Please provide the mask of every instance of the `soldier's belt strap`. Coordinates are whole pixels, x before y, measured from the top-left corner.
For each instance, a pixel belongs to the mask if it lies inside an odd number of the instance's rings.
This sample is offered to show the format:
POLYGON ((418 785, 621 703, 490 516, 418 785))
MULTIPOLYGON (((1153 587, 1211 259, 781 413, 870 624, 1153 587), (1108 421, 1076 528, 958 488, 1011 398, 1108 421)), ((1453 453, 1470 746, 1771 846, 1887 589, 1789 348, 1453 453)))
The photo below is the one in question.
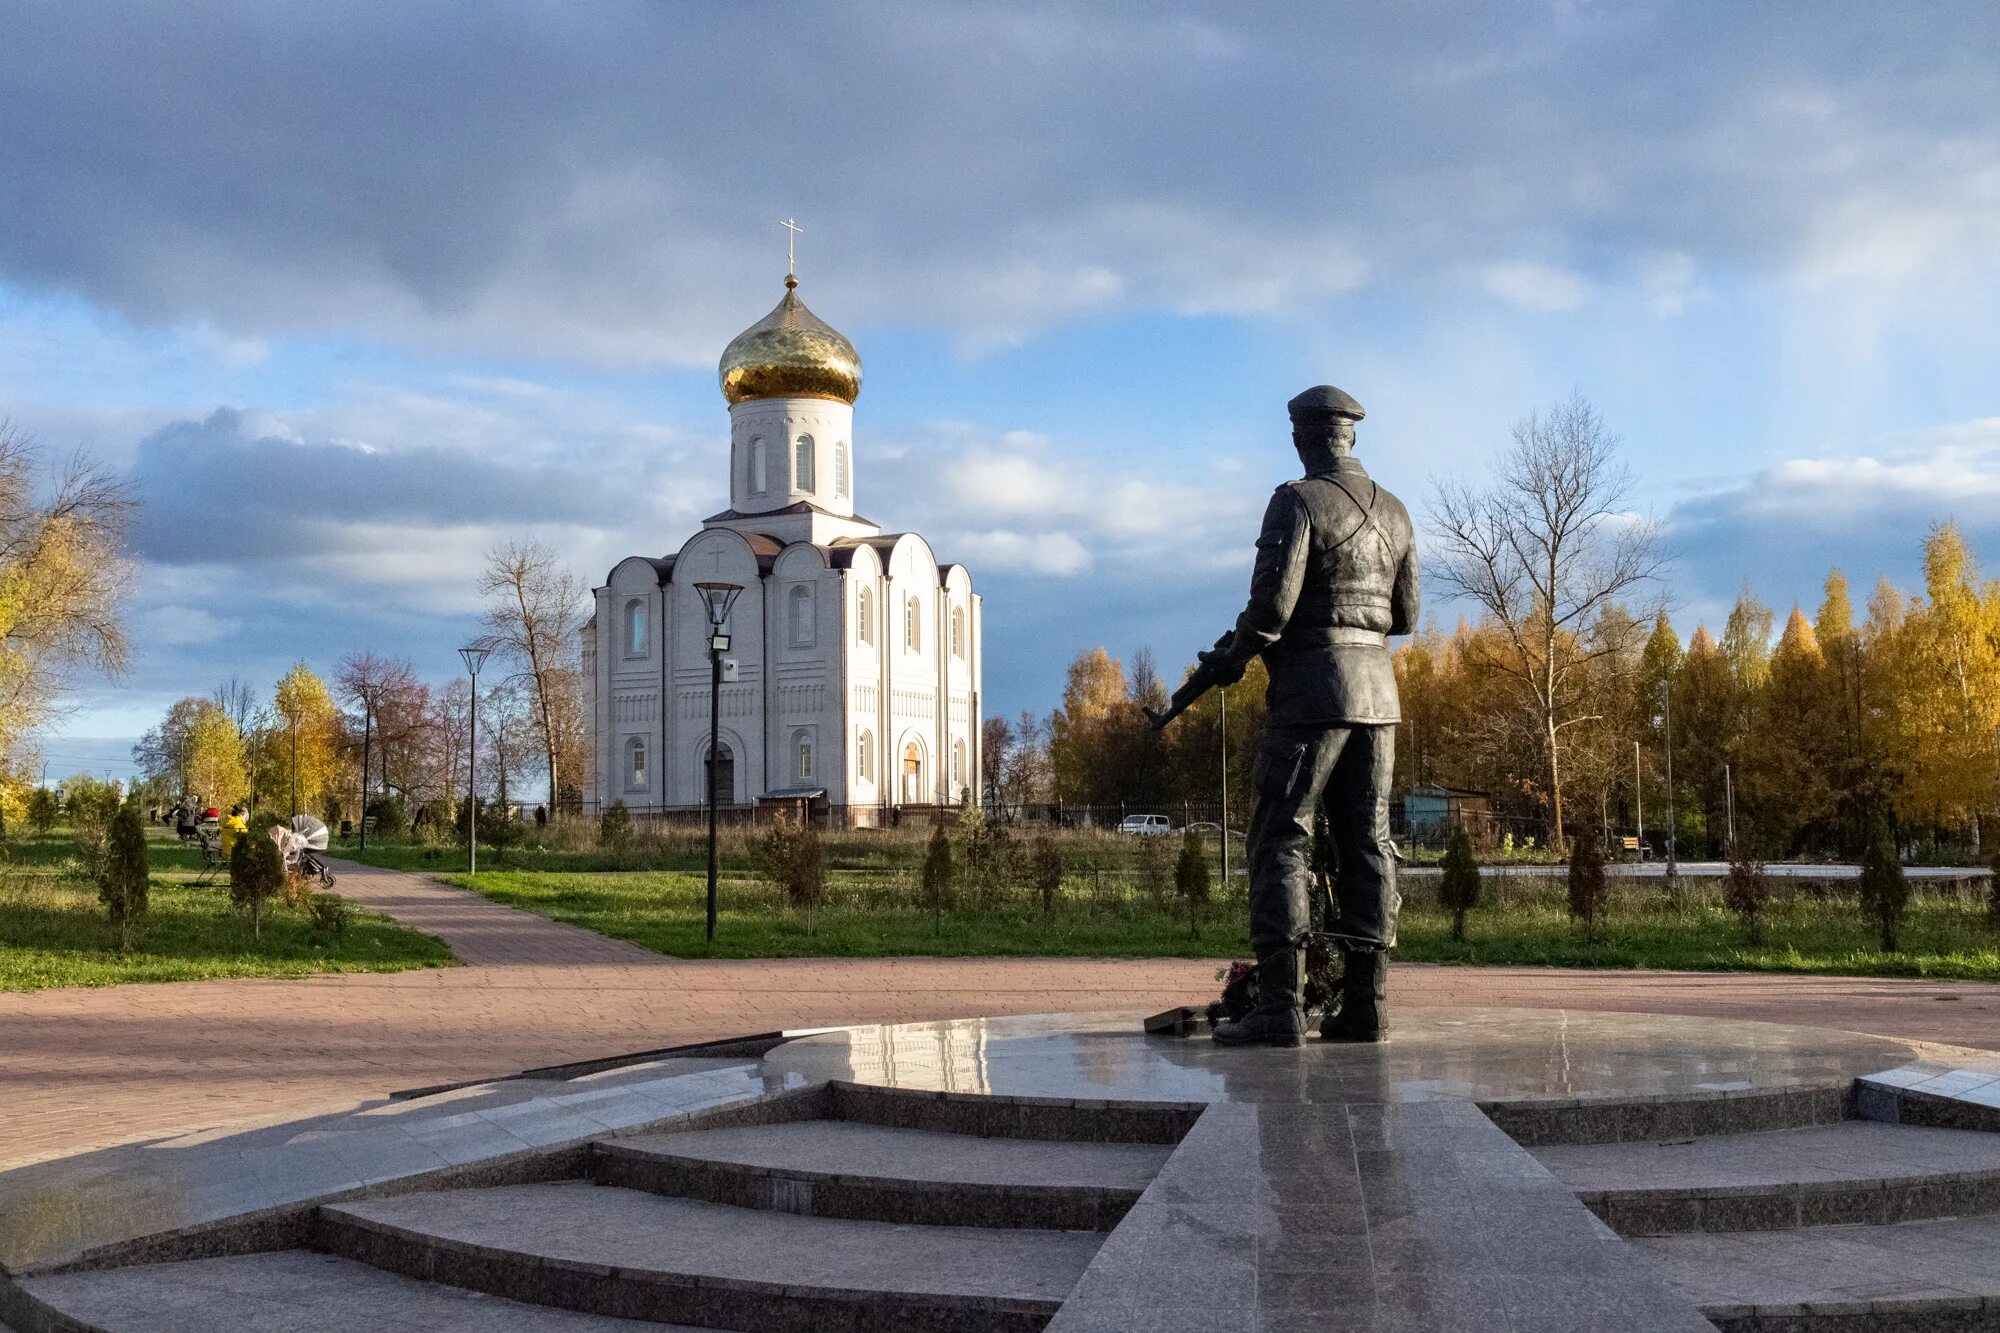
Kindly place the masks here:
POLYGON ((1338 626, 1318 631, 1326 644, 1340 646, 1385 646, 1387 637, 1383 632, 1354 627, 1338 626))

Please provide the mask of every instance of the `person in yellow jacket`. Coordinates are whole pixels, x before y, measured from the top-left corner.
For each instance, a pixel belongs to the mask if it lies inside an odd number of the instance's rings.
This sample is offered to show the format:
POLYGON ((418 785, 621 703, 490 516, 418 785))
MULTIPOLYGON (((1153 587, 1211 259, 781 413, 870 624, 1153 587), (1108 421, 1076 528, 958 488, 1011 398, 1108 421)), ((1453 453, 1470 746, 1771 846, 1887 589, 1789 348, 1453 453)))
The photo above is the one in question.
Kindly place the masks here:
POLYGON ((228 816, 222 819, 219 826, 219 849, 225 863, 229 860, 236 840, 248 832, 246 808, 239 804, 232 807, 228 816))

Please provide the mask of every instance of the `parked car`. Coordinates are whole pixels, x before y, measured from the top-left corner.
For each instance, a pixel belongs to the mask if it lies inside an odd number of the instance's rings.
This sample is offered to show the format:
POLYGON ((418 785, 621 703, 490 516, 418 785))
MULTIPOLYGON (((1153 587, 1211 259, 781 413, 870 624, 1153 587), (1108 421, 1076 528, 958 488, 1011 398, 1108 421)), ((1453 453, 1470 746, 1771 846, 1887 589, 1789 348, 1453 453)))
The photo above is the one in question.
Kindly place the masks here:
POLYGON ((1173 831, 1168 817, 1163 814, 1133 814, 1125 817, 1117 828, 1120 833, 1144 836, 1161 836, 1169 834, 1173 831))

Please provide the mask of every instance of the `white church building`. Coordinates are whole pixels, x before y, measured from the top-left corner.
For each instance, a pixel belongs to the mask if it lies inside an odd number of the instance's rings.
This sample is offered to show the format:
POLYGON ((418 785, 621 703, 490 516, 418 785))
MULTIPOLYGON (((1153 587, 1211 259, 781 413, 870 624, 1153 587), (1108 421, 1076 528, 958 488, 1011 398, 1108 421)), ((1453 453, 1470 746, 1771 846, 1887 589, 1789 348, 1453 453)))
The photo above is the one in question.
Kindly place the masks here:
POLYGON ((627 557, 611 569, 583 633, 583 662, 595 755, 587 807, 599 811, 620 800, 636 814, 703 809, 706 800, 711 677, 707 612, 696 582, 728 582, 744 588, 730 612, 716 754, 721 808, 748 809, 767 802, 807 807, 837 823, 887 823, 898 808, 947 805, 979 790, 982 603, 964 566, 939 564, 927 540, 912 532, 890 533, 855 512, 858 469, 852 424, 862 367, 854 345, 804 307, 792 275, 776 309, 727 344, 719 375, 731 418, 730 507, 713 516, 672 555, 627 557))

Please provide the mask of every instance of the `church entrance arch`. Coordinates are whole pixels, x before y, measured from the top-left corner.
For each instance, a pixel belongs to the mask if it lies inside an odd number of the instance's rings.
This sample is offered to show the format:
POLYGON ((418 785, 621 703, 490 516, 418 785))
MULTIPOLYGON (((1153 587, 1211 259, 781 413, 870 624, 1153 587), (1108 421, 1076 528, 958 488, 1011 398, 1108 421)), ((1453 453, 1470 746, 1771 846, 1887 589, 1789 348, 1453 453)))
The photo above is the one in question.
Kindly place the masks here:
POLYGON ((918 742, 910 739, 903 747, 899 762, 901 800, 904 805, 928 804, 928 795, 924 778, 924 754, 918 742))
POLYGON ((736 803, 735 766, 733 751, 724 743, 715 748, 709 757, 714 771, 714 785, 709 785, 711 763, 704 763, 701 778, 702 782, 701 803, 706 806, 711 790, 716 794, 718 805, 736 803))

